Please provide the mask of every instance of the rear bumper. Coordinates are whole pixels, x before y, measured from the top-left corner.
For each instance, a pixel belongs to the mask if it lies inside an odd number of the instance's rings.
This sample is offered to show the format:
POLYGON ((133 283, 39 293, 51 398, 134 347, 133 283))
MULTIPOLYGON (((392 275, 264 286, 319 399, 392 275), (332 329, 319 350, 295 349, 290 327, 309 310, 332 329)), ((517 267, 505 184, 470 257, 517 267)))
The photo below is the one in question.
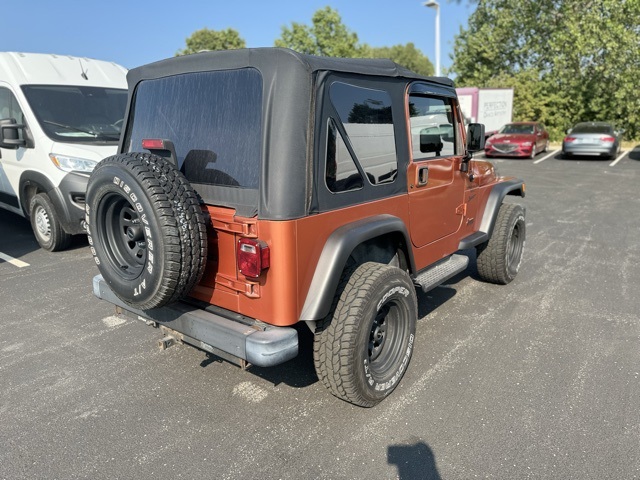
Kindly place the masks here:
POLYGON ((268 367, 283 363, 298 355, 298 336, 295 328, 269 326, 243 317, 243 321, 223 316, 194 306, 184 302, 180 302, 157 309, 142 311, 127 305, 112 292, 100 274, 93 278, 93 292, 99 298, 105 300, 136 316, 140 319, 157 323, 186 336, 185 342, 212 353, 220 351, 260 367, 268 367))
POLYGON ((583 155, 588 156, 609 156, 611 157, 617 155, 617 148, 615 145, 611 146, 587 145, 573 145, 563 144, 563 154, 568 155, 574 155, 579 156, 583 155))

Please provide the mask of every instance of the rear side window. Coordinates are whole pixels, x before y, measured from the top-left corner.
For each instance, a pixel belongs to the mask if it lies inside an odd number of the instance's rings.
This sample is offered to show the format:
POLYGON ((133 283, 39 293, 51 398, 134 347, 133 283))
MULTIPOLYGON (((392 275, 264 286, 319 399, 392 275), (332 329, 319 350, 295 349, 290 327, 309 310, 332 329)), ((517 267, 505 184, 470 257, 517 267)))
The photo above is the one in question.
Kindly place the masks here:
POLYGON ((370 184, 377 185, 393 182, 397 173, 397 160, 391 98, 388 92, 335 81, 330 88, 330 96, 331 102, 336 111, 347 138, 343 139, 331 122, 329 130, 327 169, 327 185, 331 191, 337 192, 361 188, 363 184, 362 173, 370 184), (360 171, 356 168, 357 163, 360 167, 360 171))
POLYGON ((203 184, 252 189, 258 189, 260 175, 262 124, 261 120, 262 104, 262 77, 258 70, 251 68, 232 70, 192 73, 142 81, 136 89, 133 107, 133 121, 127 136, 126 147, 128 151, 142 151, 142 140, 146 138, 160 138, 173 142, 179 166, 191 182, 203 184))
POLYGON ((411 138, 413 159, 416 160, 456 155, 456 130, 453 112, 454 108, 451 100, 447 98, 435 97, 423 95, 409 95, 409 110, 411 130, 411 138))

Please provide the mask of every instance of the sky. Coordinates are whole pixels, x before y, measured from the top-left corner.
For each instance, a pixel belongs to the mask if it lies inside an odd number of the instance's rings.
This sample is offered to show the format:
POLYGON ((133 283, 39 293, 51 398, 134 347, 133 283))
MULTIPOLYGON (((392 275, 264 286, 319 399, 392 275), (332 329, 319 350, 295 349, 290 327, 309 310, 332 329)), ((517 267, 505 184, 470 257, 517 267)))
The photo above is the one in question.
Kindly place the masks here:
MULTIPOLYGON (((234 1, 202 0, 20 0, 8 12, 5 8, 0 45, 0 51, 11 51, 62 54, 112 61, 130 69, 148 63, 174 56, 177 51, 185 47, 185 39, 195 31, 204 28, 216 30, 232 28, 238 31, 249 47, 262 47, 273 46, 275 39, 280 37, 282 27, 296 22, 310 25, 313 12, 328 5, 339 12, 345 25, 358 35, 360 41, 376 47, 387 46, 412 42, 435 64, 435 9, 422 6, 425 0, 273 0, 269 2, 250 0, 234 1)), ((450 66, 454 38, 476 7, 465 1, 440 0, 440 40, 442 69, 450 66)))

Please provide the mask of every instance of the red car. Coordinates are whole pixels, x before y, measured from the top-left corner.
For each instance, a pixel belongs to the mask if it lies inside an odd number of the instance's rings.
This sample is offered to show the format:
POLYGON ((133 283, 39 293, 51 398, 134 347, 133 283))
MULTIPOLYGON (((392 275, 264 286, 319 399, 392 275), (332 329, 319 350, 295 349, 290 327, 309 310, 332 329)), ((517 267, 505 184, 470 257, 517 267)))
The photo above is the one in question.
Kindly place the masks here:
POLYGON ((504 125, 499 131, 488 139, 485 145, 485 153, 486 157, 502 156, 510 156, 534 158, 537 153, 546 151, 549 143, 549 135, 542 123, 536 122, 517 122, 504 125))

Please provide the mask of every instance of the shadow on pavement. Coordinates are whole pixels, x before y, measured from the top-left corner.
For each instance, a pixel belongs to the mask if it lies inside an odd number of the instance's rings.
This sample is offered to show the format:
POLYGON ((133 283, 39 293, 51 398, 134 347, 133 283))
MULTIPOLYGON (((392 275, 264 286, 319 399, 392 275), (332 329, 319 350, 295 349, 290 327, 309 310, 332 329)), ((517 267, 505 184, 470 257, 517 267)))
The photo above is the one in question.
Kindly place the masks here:
MULTIPOLYGON (((41 249, 34 236, 29 219, 8 211, 0 209, 0 251, 17 259, 27 254, 35 251, 41 249)), ((66 250, 74 250, 86 247, 88 243, 86 235, 73 235, 71 243, 66 250)))
POLYGON ((4 253, 14 258, 19 259, 23 256, 40 248, 35 238, 31 228, 29 220, 17 214, 0 209, 0 252, 4 253))
POLYGON ((435 456, 431 448, 425 443, 421 441, 414 444, 404 445, 389 445, 387 454, 388 464, 397 466, 398 474, 398 479, 403 480, 421 479, 422 480, 440 480, 441 478, 436 466, 435 456))

